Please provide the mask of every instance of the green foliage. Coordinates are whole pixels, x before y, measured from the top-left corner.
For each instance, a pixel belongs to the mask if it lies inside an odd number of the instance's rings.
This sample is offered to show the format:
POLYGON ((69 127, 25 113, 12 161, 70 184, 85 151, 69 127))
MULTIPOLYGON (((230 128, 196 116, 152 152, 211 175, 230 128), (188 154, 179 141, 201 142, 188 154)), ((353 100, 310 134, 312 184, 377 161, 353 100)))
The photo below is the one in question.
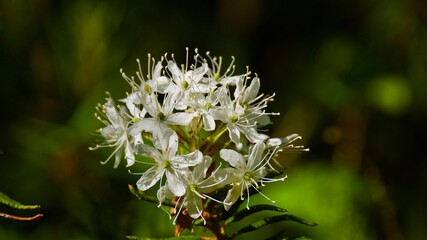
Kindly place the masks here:
MULTIPOLYGON (((0 193, 0 203, 10 206, 10 207, 22 210, 31 210, 40 208, 40 206, 38 205, 24 205, 19 202, 12 199, 5 194, 1 192, 0 193)), ((22 217, 8 214, 0 212, 0 217, 16 220, 25 221, 35 220, 40 218, 44 215, 38 214, 31 217, 22 217)))
POLYGON ((4 204, 17 209, 37 209, 41 207, 38 205, 24 205, 19 202, 12 199, 5 194, 1 192, 0 193, 0 203, 4 204))
POLYGON ((283 221, 293 221, 309 226, 316 226, 317 224, 318 223, 311 222, 299 217, 288 214, 285 214, 281 215, 265 218, 256 222, 255 222, 248 226, 244 227, 238 231, 234 233, 233 233, 232 237, 236 236, 259 229, 268 225, 271 224, 283 221))
POLYGON ((286 212, 286 210, 276 206, 264 204, 262 204, 258 205, 252 206, 248 209, 246 209, 246 208, 239 212, 238 212, 229 218, 225 221, 226 224, 235 222, 239 221, 244 218, 258 212, 268 210, 279 212, 286 212))

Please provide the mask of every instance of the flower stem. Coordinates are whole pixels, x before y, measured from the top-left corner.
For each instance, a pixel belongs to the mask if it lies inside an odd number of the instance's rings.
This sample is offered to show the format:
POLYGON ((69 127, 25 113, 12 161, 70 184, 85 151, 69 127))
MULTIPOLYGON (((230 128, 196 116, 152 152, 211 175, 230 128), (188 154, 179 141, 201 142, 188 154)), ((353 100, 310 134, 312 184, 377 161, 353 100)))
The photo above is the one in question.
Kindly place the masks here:
POLYGON ((208 141, 212 144, 213 144, 221 137, 223 133, 227 131, 228 128, 227 127, 225 124, 222 124, 219 129, 221 129, 217 131, 212 135, 207 138, 207 142, 208 141))

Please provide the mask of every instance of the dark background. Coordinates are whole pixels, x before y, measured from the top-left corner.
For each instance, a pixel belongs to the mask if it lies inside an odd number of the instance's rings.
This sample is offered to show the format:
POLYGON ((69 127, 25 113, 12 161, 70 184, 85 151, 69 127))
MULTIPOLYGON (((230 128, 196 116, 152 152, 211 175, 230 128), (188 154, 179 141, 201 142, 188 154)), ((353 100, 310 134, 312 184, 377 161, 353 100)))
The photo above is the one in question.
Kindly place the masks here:
MULTIPOLYGON (((186 47, 224 57, 225 63, 229 63, 232 55, 236 57, 236 74, 244 73, 247 66, 260 77, 264 94, 276 93, 276 101, 270 104, 269 110, 282 113, 273 119, 270 135, 277 137, 299 132, 311 152, 302 154, 283 154, 279 161, 285 162, 288 177, 287 181, 273 184, 265 189, 266 194, 291 213, 319 223, 317 227, 312 228, 293 223, 280 223, 257 232, 256 238, 269 237, 272 229, 284 229, 289 236, 302 234, 317 239, 424 239, 427 235, 426 198, 424 194, 427 183, 425 140, 427 133, 427 2, 419 0, 339 1, 272 1, 250 0, 190 1, 99 1, 87 0, 65 1, 36 1, 4 0, 0 3, 1 154, 0 159, 0 191, 25 204, 41 204, 41 211, 17 211, 1 204, 0 211, 27 216, 38 213, 45 214, 40 221, 22 222, 0 219, 0 239, 122 239, 127 235, 150 237, 174 236, 172 221, 155 205, 137 200, 127 189, 127 184, 134 184, 139 177, 128 173, 124 165, 114 170, 111 163, 104 165, 99 164, 110 154, 111 149, 92 152, 87 149, 96 142, 95 129, 102 127, 93 115, 96 103, 104 101, 105 91, 110 91, 115 99, 123 98, 130 89, 119 73, 121 67, 131 76, 137 69, 136 58, 140 58, 144 69, 148 52, 158 59, 165 53, 175 53, 175 60, 184 64, 186 47)), ((268 201, 254 197, 253 203, 268 201)))

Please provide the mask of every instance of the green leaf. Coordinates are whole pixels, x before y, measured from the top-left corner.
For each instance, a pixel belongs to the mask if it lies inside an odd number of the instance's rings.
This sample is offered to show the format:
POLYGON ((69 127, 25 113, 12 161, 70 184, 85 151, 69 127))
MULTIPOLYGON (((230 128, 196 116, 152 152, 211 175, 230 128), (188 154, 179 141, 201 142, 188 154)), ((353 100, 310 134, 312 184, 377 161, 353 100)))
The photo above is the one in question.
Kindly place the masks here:
POLYGON ((246 208, 232 216, 225 221, 226 224, 239 221, 246 217, 258 212, 268 210, 279 212, 286 212, 286 210, 282 208, 271 205, 265 204, 261 204, 259 205, 252 206, 248 209, 246 208))
POLYGON ((232 237, 233 237, 249 232, 259 229, 269 224, 270 224, 282 221, 294 221, 309 226, 316 226, 317 224, 318 223, 311 222, 299 217, 292 215, 288 214, 285 214, 281 215, 265 218, 245 227, 239 230, 232 235, 232 237))
POLYGON ((24 205, 20 203, 19 202, 12 199, 6 195, 4 193, 0 192, 0 201, 1 203, 17 209, 37 209, 41 207, 38 205, 24 205))

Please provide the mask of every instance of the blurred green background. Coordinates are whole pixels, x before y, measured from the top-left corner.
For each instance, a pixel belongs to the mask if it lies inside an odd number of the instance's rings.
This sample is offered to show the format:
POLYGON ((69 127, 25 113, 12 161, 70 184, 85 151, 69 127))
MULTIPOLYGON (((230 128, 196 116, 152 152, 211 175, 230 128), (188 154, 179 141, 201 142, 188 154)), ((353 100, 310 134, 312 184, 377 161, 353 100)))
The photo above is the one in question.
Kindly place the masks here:
MULTIPOLYGON (((44 216, 40 221, 22 222, 0 219, 0 239, 123 239, 127 235, 154 237, 173 236, 173 225, 166 215, 154 205, 137 200, 127 189, 127 184, 134 184, 139 177, 128 173, 124 166, 114 169, 111 163, 104 165, 99 164, 111 153, 111 149, 92 152, 87 149, 96 142, 95 130, 102 125, 93 117, 96 103, 104 101, 105 91, 110 91, 115 99, 123 98, 130 89, 119 73, 121 67, 130 75, 137 70, 136 58, 140 58, 145 65, 147 52, 158 58, 166 52, 174 53, 178 62, 185 62, 185 47, 223 56, 227 62, 233 54, 236 58, 236 74, 244 73, 246 65, 261 78, 263 92, 269 94, 276 92, 276 101, 270 104, 270 110, 282 113, 274 121, 270 134, 277 137, 297 133, 303 136, 302 143, 312 149, 308 154, 285 154, 279 159, 287 168, 288 180, 268 186, 264 192, 291 213, 319 223, 317 227, 308 227, 293 223, 279 223, 249 236, 255 239, 270 236, 272 229, 284 229, 289 236, 302 234, 315 239, 425 239, 427 235, 426 223, 427 155, 424 150, 427 131, 427 2, 421 0, 337 1, 226 0, 212 1, 99 1, 87 0, 65 1, 41 0, 36 1, 2 0, 0 6, 1 149, 0 162, 0 191, 25 204, 41 204, 41 211, 17 211, 0 204, 0 212, 28 215, 43 212, 44 216)), ((266 201, 254 198, 252 203, 266 201)))

